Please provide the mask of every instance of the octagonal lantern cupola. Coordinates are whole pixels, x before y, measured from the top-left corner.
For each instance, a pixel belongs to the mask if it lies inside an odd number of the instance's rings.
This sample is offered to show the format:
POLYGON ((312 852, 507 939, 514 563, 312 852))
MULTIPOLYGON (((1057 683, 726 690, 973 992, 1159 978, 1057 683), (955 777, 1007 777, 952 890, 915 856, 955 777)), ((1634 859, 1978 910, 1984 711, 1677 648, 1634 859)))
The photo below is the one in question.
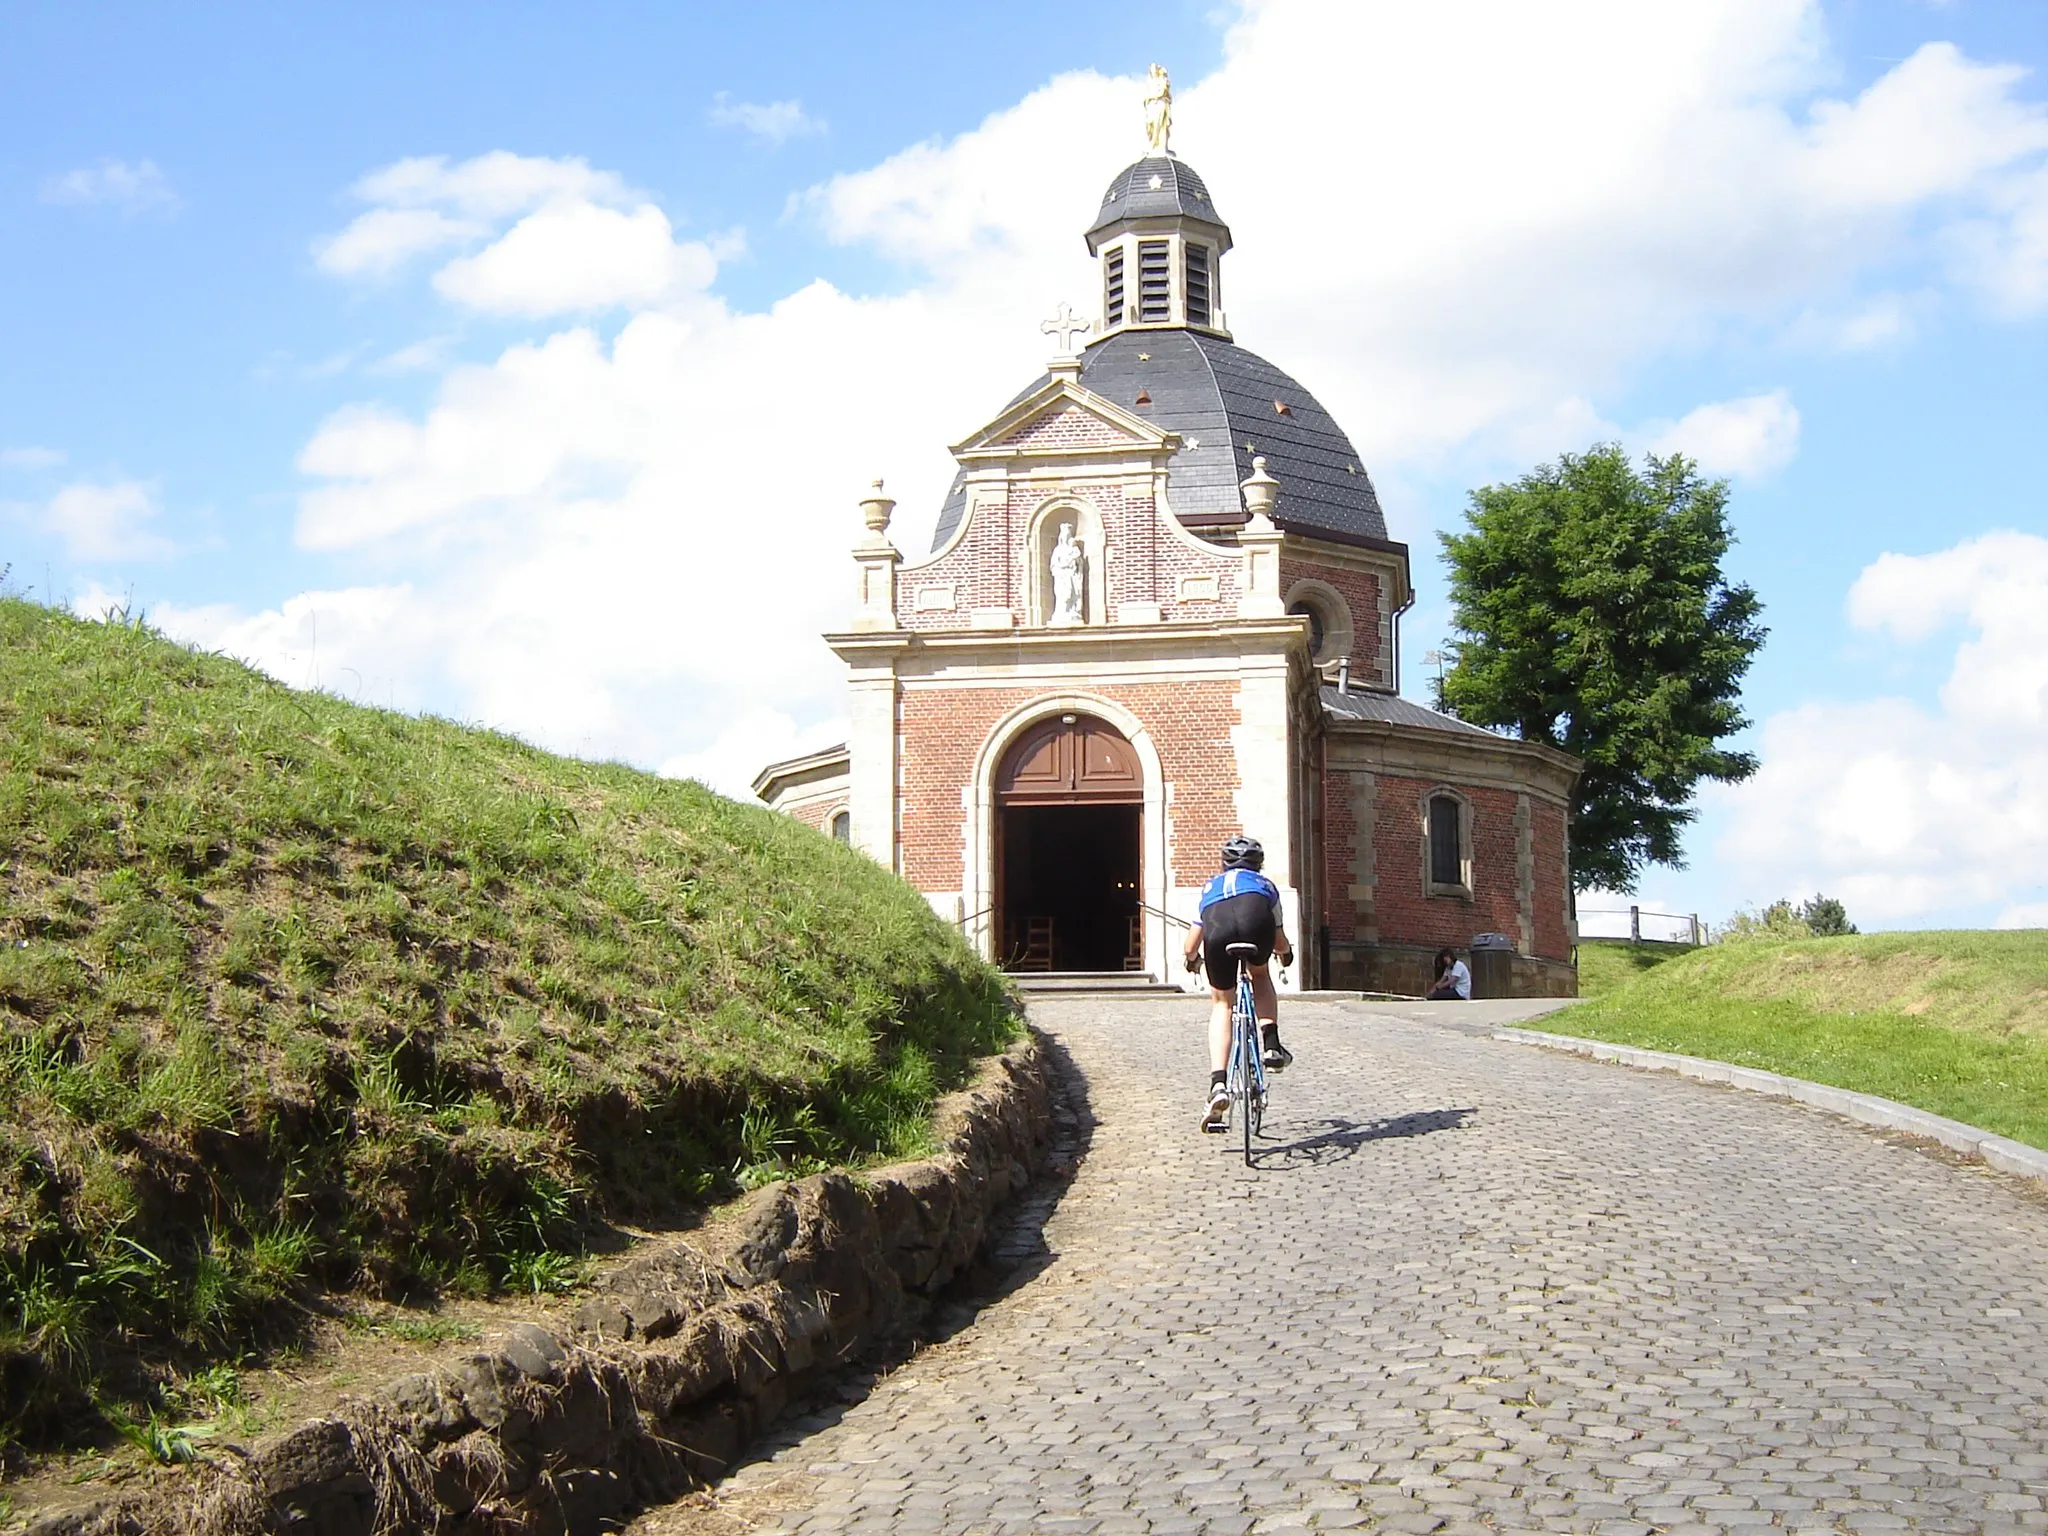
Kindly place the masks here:
POLYGON ((1098 217, 1084 236, 1100 267, 1102 314, 1097 339, 1128 329, 1185 327, 1227 337, 1220 285, 1220 259, 1231 248, 1231 232, 1216 211, 1203 180, 1168 148, 1170 94, 1162 71, 1154 66, 1155 95, 1147 99, 1152 152, 1121 171, 1108 186, 1098 217))

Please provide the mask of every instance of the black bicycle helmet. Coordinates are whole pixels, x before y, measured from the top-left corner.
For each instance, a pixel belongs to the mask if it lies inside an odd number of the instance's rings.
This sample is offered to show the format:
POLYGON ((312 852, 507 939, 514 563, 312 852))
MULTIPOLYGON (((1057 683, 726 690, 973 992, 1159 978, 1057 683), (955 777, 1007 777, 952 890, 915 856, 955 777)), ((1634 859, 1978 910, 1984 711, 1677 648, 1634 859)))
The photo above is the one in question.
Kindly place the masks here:
POLYGON ((1245 868, 1256 871, 1262 868, 1264 856, 1263 846, 1256 840, 1239 834, 1230 838, 1223 846, 1221 852, 1223 868, 1245 868))

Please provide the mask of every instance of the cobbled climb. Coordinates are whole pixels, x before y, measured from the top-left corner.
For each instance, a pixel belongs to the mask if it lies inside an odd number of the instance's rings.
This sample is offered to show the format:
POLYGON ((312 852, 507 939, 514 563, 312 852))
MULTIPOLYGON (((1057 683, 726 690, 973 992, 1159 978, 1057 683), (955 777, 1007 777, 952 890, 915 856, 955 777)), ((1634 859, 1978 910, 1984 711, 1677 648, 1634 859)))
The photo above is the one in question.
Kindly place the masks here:
POLYGON ((1072 1053, 1097 1123, 1085 1162, 1046 1226, 1047 1267, 852 1404, 790 1422, 706 1501, 643 1516, 634 1536, 716 1530, 1185 1536, 1350 1529, 1437 1533, 2048 1530, 2048 1203, 2026 1185, 1784 1102, 1496 1042, 1462 1012, 1300 1002, 1282 1012, 1297 1064, 1276 1083, 1261 1167, 1247 1171, 1230 1141, 1198 1134, 1205 1007, 1194 1003, 1072 1000, 1034 1005, 1033 1018, 1072 1053))

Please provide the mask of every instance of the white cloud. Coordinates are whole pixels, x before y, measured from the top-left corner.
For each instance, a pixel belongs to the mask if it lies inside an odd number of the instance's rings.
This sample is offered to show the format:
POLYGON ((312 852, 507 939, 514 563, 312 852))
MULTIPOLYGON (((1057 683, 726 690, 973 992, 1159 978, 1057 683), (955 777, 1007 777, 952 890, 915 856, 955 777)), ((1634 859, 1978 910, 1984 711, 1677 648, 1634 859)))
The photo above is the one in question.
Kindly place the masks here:
POLYGON ((752 708, 732 720, 707 746, 663 760, 658 769, 664 776, 695 779, 721 793, 747 802, 753 799, 752 782, 765 765, 818 750, 847 740, 847 721, 837 715, 809 725, 801 725, 788 714, 773 708, 752 708))
POLYGON ((321 270, 340 277, 388 273, 415 256, 469 241, 487 232, 489 226, 478 221, 453 218, 434 208, 376 208, 356 218, 342 232, 315 243, 315 259, 321 270))
POLYGON ((1861 352, 1900 347, 1916 338, 1940 306, 1938 295, 1925 291, 1914 293, 1887 292, 1857 297, 1846 305, 1805 309, 1788 328, 1788 339, 1797 346, 1830 351, 1861 352))
POLYGON ((528 317, 654 304, 703 290, 715 275, 718 264, 704 243, 675 243, 667 216, 649 203, 627 213, 578 201, 551 204, 529 215, 477 255, 452 261, 435 276, 434 287, 445 296, 478 311, 528 317))
POLYGON ((685 302, 711 284, 721 257, 740 249, 730 234, 710 243, 676 241, 668 217, 611 173, 592 170, 584 160, 525 157, 499 151, 454 164, 439 156, 405 159, 361 179, 352 190, 357 198, 377 204, 336 234, 314 242, 316 264, 333 276, 387 275, 415 257, 489 240, 480 251, 451 259, 434 274, 434 287, 447 299, 480 312, 526 318, 685 302))
POLYGON ((429 338, 398 348, 369 364, 368 371, 381 374, 401 374, 432 371, 446 365, 453 338, 443 336, 429 338))
POLYGON ((1950 43, 1930 43, 1873 83, 1855 102, 1823 101, 1814 106, 1801 176, 1812 195, 1837 208, 1911 207, 1929 198, 1959 192, 2048 149, 2048 113, 2012 94, 2027 72, 2015 65, 1979 65, 1968 60, 1950 43))
POLYGON ((2002 181, 1993 197, 1997 216, 1967 220, 1949 232, 1948 243, 1956 262, 1990 298, 1996 311, 2014 317, 2035 316, 2048 309, 2048 167, 2002 181))
POLYGON ((2006 907, 1997 915, 1992 926, 1998 929, 2048 928, 2048 901, 2012 904, 2006 907))
POLYGON ((1902 699, 1810 704, 1774 716, 1762 726, 1759 773, 1745 785, 1719 792, 1733 816, 1720 852, 1770 889, 1822 889, 1842 897, 1854 913, 1890 922, 1957 908, 2014 902, 2038 885, 2048 864, 2048 538, 2002 531, 1927 556, 1885 555, 1864 570, 1849 594, 1848 613, 1854 626, 1916 644, 1959 621, 1967 630, 1933 712, 1902 699))
MULTIPOLYGON (((402 160, 356 184, 367 213, 419 211, 485 231, 438 247, 437 291, 463 307, 534 317, 628 310, 616 327, 544 326, 488 363, 452 365, 422 412, 365 401, 323 423, 302 453, 301 546, 405 570, 411 581, 351 645, 411 681, 397 692, 563 746, 657 763, 712 763, 750 710, 821 723, 840 710, 844 675, 816 635, 845 621, 859 489, 879 470, 901 500, 898 544, 916 553, 953 467, 943 451, 1035 376, 1049 347, 1036 324, 1060 299, 1088 303, 1096 277, 1079 239, 1110 176, 1142 150, 1137 82, 1065 74, 954 139, 924 143, 799 195, 794 208, 835 239, 909 264, 909 291, 861 297, 813 282, 758 313, 730 309, 711 290, 723 244, 682 240, 652 200, 587 162, 507 155, 402 160)), ((1177 88, 1176 148, 1205 178, 1239 240, 1220 277, 1237 338, 1298 375, 1347 427, 1384 484, 1460 451, 1528 460, 1613 435, 1599 405, 1658 359, 1825 313, 1875 343, 1887 294, 2026 293, 2021 186, 2041 168, 2048 114, 2021 97, 2014 73, 1930 46, 1859 94, 1813 103, 1832 73, 1812 0, 1704 0, 1695 4, 1251 0, 1215 73, 1177 88)), ((1765 473, 1797 448, 1797 410, 1769 392, 1655 426, 1728 473, 1765 473)), ((275 631, 291 605, 231 622, 275 631)))
POLYGON ((42 190, 43 200, 50 203, 109 206, 127 214, 175 212, 182 203, 165 175, 153 161, 144 159, 133 164, 106 157, 97 166, 80 168, 46 180, 42 190))
POLYGON ((167 633, 249 663, 296 687, 325 688, 366 704, 409 709, 422 708, 437 687, 451 632, 463 623, 432 604, 422 604, 412 586, 397 584, 304 592, 267 611, 247 616, 230 605, 152 607, 147 618, 167 633))
MULTIPOLYGON (((756 744, 773 757, 811 745, 812 724, 840 713, 843 681, 818 632, 842 623, 852 595, 847 552, 861 533, 857 504, 866 478, 883 468, 907 507, 905 547, 921 544, 951 468, 941 445, 974 425, 978 401, 1002 401, 1039 360, 1033 295, 1015 299, 1014 345, 956 359, 943 393, 930 390, 930 359, 953 348, 958 310, 925 296, 863 301, 816 284, 763 313, 638 314, 609 342, 578 328, 451 372, 421 419, 370 406, 336 415, 304 449, 299 467, 318 481, 300 504, 301 545, 402 564, 414 576, 407 643, 387 650, 383 615, 344 641, 341 618, 321 612, 321 656, 349 654, 377 697, 381 666, 405 670, 397 693, 570 750, 614 753, 745 789, 738 754, 756 744), (734 738, 730 723, 762 707, 803 727, 734 738)), ((279 649, 248 638, 285 629, 286 612, 233 617, 238 653, 264 657, 279 649)))
POLYGON ((707 119, 713 126, 736 128, 777 146, 795 137, 821 135, 827 131, 827 124, 806 113, 799 101, 789 100, 761 103, 733 100, 726 91, 716 94, 707 112, 707 119))
POLYGON ((617 174, 594 170, 581 157, 555 158, 522 156, 506 151, 495 151, 453 164, 444 156, 414 157, 399 161, 359 180, 352 190, 357 199, 377 205, 398 208, 441 208, 467 219, 498 222, 555 200, 585 200, 613 204, 637 200, 617 174))
POLYGON ((1800 415, 1784 389, 1769 393, 1702 405, 1655 435, 1650 450, 1661 455, 1679 452, 1696 461, 1702 473, 1755 479, 1767 476, 1788 464, 1797 452, 1800 426, 1800 415))
MULTIPOLYGON (((1352 430, 1373 465, 1460 445, 1530 442, 1563 402, 1612 392, 1649 358, 1698 346, 1721 325, 1789 324, 1806 308, 1929 255, 1923 224, 1947 232, 1979 216, 2008 236, 2019 220, 1996 209, 2008 175, 2041 164, 2048 112, 2015 96, 2016 75, 1931 44, 1855 97, 1806 105, 1827 70, 1817 6, 1792 0, 1729 0, 1680 8, 1601 3, 1533 7, 1468 0, 1429 6, 1266 0, 1231 31, 1225 66, 1178 91, 1176 146, 1201 171, 1240 241, 1224 273, 1224 302, 1240 338, 1295 371, 1352 430)), ((808 200, 836 239, 869 244, 955 283, 1035 279, 1085 296, 1094 285, 1074 252, 1095 189, 1136 145, 1131 85, 1078 74, 1060 79, 958 141, 924 144, 816 190, 808 200), (1082 188, 1076 166, 1100 167, 1082 188)), ((1949 253, 1956 279, 1989 294, 1987 272, 1949 253)))
POLYGON ((32 471, 59 467, 67 462, 67 456, 63 451, 37 446, 23 446, 0 450, 0 467, 17 470, 32 471))
POLYGON ((67 556, 75 561, 151 560, 171 554, 173 546, 147 526, 161 514, 152 488, 133 480, 101 484, 79 482, 64 487, 34 512, 40 525, 63 543, 67 556))

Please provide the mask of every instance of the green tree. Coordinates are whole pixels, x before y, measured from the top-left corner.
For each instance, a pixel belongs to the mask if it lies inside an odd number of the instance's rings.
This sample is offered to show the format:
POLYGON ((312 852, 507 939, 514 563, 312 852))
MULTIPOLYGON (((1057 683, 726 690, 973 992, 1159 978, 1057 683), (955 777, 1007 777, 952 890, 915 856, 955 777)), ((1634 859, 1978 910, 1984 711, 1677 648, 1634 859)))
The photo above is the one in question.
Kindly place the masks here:
POLYGON ((1814 936, 1801 912, 1788 900, 1779 899, 1756 913, 1739 908, 1726 923, 1712 930, 1713 941, 1719 943, 1805 939, 1814 936))
POLYGON ((1798 909, 1798 915, 1814 936, 1825 937, 1857 934, 1858 928, 1848 921, 1844 904, 1840 901, 1817 893, 1813 898, 1798 909))
POLYGON ((1445 703, 1463 719, 1559 747, 1584 760, 1571 829, 1574 884, 1633 891, 1639 872, 1651 862, 1682 868, 1681 834, 1694 817, 1693 795, 1700 780, 1739 781, 1755 771, 1755 757, 1720 745, 1747 723, 1738 706, 1739 683, 1766 635, 1754 590, 1727 581, 1720 566, 1730 544, 1726 481, 1703 480, 1684 456, 1648 457, 1639 473, 1618 445, 1599 445, 1540 467, 1512 484, 1483 487, 1471 494, 1466 533, 1442 535, 1459 642, 1442 690, 1445 703))

